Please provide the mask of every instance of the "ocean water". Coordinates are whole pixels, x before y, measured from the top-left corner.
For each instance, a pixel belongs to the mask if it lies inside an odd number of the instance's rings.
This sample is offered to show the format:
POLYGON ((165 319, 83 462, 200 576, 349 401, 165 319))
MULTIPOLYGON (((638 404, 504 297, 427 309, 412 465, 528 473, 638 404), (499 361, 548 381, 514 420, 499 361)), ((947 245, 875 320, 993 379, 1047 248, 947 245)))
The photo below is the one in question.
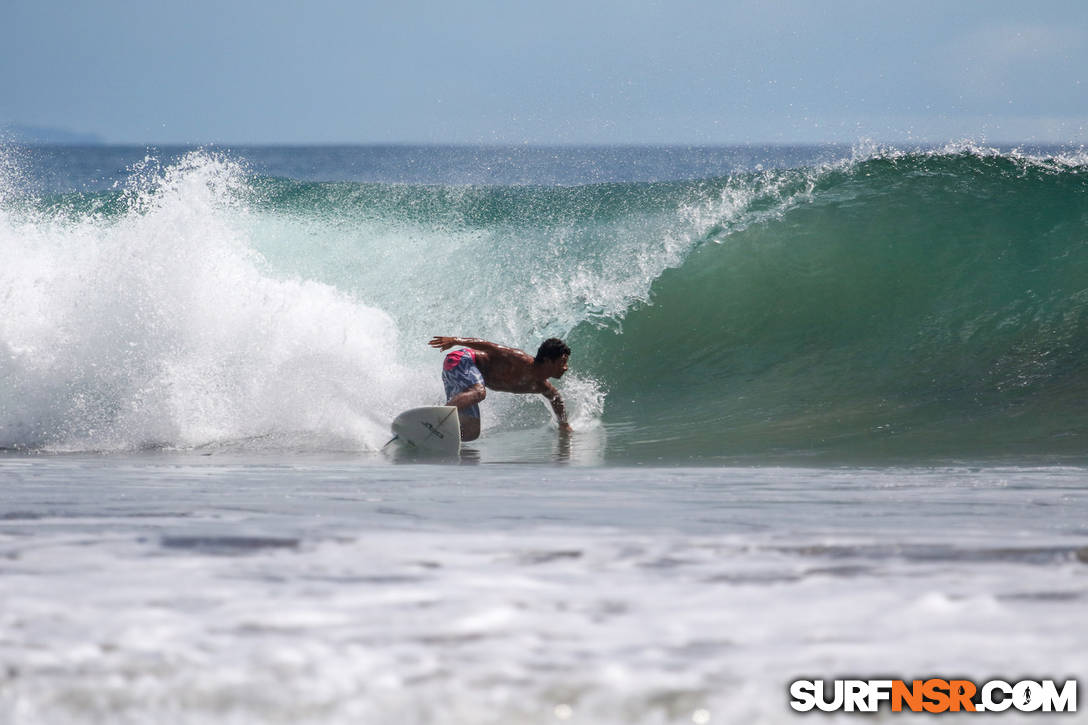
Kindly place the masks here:
POLYGON ((1088 156, 1074 148, 991 148, 962 143, 939 148, 835 147, 627 148, 444 147, 252 148, 4 147, 0 160, 0 720, 22 723, 739 723, 779 723, 803 718, 788 707, 791 680, 846 677, 1073 679, 1088 669, 1082 614, 1088 597, 1088 357, 1088 156), (561 439, 544 400, 492 393, 484 403, 483 435, 454 460, 424 460, 386 446, 389 422, 400 409, 443 402, 434 334, 484 337, 529 349, 553 334, 572 344, 571 371, 560 383, 576 432, 561 439))

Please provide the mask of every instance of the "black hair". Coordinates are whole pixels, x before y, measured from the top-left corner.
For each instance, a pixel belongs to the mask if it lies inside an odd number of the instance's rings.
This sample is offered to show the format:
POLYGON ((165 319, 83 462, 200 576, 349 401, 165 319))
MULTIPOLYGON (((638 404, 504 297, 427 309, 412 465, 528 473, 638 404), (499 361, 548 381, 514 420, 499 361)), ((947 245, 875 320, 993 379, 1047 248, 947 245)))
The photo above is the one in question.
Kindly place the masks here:
POLYGON ((571 355, 571 350, 561 339, 555 338, 549 338, 541 344, 535 356, 534 363, 538 364, 548 360, 556 360, 560 358, 564 355, 571 355))

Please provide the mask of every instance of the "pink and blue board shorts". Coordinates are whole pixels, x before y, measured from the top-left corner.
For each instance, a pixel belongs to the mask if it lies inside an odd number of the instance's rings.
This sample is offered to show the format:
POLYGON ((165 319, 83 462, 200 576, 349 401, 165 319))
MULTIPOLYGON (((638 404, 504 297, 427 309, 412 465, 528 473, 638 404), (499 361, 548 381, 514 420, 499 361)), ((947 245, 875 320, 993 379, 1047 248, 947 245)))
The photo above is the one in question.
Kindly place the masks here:
MULTIPOLYGON (((460 393, 478 384, 484 384, 484 379, 476 364, 474 350, 462 348, 448 353, 444 360, 442 378, 447 400, 460 393)), ((476 418, 480 418, 480 409, 478 403, 467 408, 460 410, 459 414, 476 418)))

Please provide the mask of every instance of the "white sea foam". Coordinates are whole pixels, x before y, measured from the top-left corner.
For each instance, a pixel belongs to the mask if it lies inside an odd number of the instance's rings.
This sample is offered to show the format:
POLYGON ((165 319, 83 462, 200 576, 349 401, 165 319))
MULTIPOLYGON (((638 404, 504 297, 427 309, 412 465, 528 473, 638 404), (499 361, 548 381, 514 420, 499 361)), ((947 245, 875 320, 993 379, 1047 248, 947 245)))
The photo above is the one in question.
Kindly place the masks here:
MULTIPOLYGON (((1080 624, 1086 595, 1083 469, 576 469, 519 465, 466 467, 304 464, 231 466, 190 455, 142 457, 0 459, 7 504, 0 526, 5 587, 0 588, 0 716, 19 723, 358 723, 663 725, 696 722, 779 723, 811 720, 788 709, 788 683, 795 679, 964 677, 979 682, 992 678, 1070 678, 1084 671, 1088 636, 1080 624)), ((856 722, 856 715, 839 713, 820 722, 856 722)), ((1013 712, 1002 721, 1033 722, 1013 712)), ((876 720, 901 718, 885 709, 876 720)))
MULTIPOLYGON (((597 263, 612 279, 586 277, 545 250, 544 259, 528 259, 488 232, 442 229, 386 219, 338 217, 336 211, 296 216, 256 206, 246 170, 238 162, 198 150, 163 168, 153 156, 135 165, 118 199, 89 203, 89 209, 29 204, 0 206, 0 252, 8 262, 0 271, 0 298, 7 304, 0 331, 0 446, 67 451, 222 445, 252 448, 376 450, 386 442, 386 424, 400 408, 442 403, 438 353, 425 345, 431 334, 480 336, 529 347, 548 334, 564 333, 581 320, 579 302, 613 312, 646 290, 659 265, 629 279, 613 257, 597 263), (349 271, 346 275, 322 274, 322 264, 349 271)), ((580 427, 592 427, 603 406, 599 385, 585 378, 567 403, 580 427)), ((526 407, 510 396, 492 396, 484 426, 492 429, 520 417, 526 407)), ((4 189, 19 182, 17 164, 5 163, 4 189)), ((651 249, 612 251, 650 257, 651 249)), ((548 416, 528 417, 542 425, 548 416)))
POLYGON ((236 198, 243 174, 235 164, 196 151, 166 170, 135 170, 121 215, 21 212, 0 218, 0 252, 7 262, 0 271, 0 294, 7 310, 0 322, 0 446, 61 449, 112 449, 167 445, 187 446, 256 436, 304 434, 332 447, 377 448, 383 441, 385 420, 407 402, 428 402, 422 377, 383 352, 396 346, 398 330, 389 315, 325 284, 297 279, 277 279, 265 273, 247 235, 247 210, 236 198))

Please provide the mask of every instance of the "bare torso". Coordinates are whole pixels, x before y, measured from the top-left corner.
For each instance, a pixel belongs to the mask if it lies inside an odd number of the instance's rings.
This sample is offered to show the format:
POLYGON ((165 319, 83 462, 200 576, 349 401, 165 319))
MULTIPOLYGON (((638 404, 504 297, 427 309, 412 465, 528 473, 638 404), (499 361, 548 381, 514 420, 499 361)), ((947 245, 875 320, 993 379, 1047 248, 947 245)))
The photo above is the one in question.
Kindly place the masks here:
POLYGON ((509 348, 505 351, 476 352, 476 364, 484 378, 486 387, 497 391, 516 393, 544 393, 553 386, 546 380, 541 380, 539 374, 535 372, 533 357, 522 351, 509 348))

